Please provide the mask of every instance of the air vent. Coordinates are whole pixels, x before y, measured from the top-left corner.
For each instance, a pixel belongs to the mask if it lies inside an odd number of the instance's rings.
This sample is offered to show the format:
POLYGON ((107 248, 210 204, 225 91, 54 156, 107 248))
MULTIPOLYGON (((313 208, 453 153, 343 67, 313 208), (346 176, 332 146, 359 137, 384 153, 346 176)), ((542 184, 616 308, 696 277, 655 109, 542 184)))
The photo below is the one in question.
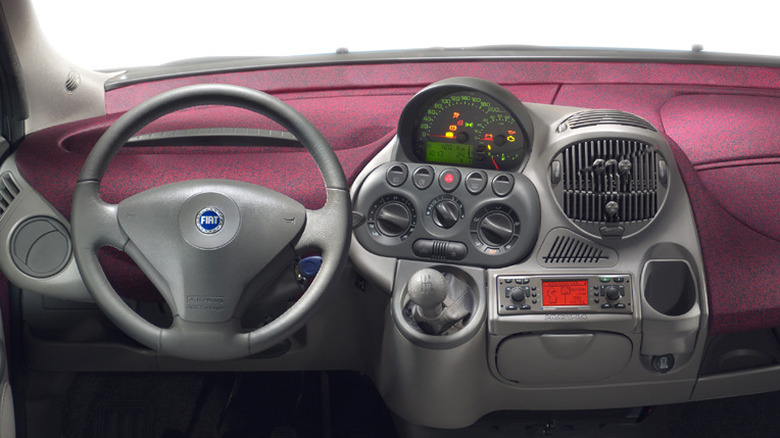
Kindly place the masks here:
POLYGON ((543 258, 545 263, 551 263, 555 264, 564 263, 581 263, 590 264, 597 263, 603 258, 607 258, 602 251, 595 247, 579 240, 567 237, 556 237, 553 244, 546 256, 543 258))
POLYGON ((656 147, 642 141, 615 138, 611 139, 595 139, 578 142, 565 147, 556 157, 553 168, 560 168, 560 177, 554 189, 560 205, 567 217, 593 234, 616 237, 636 231, 649 223, 656 215, 666 195, 668 178, 666 163, 659 154, 656 147))
POLYGON ((8 210, 16 198, 18 197, 20 190, 10 173, 5 173, 0 176, 0 217, 2 217, 8 210))
POLYGON ((589 110, 579 112, 571 116, 562 123, 558 128, 560 133, 567 128, 576 129, 601 125, 619 125, 628 126, 645 129, 657 132, 657 130, 647 121, 633 114, 614 110, 589 110))
POLYGON ((597 244, 581 237, 570 231, 562 228, 558 228, 551 231, 546 237, 538 254, 539 261, 542 265, 550 267, 600 267, 613 266, 617 264, 617 255, 614 250, 597 244))

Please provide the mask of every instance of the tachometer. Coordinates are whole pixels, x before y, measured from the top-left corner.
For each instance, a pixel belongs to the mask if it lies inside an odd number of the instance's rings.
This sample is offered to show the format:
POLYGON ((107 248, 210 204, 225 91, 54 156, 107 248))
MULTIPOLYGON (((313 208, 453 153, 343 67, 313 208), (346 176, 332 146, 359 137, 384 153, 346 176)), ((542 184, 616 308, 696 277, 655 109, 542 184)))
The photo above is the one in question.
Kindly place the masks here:
POLYGON ((472 78, 455 78, 433 84, 416 95, 405 108, 399 123, 399 137, 403 147, 409 157, 424 162, 503 170, 515 170, 525 163, 532 136, 532 123, 524 106, 511 93, 494 83, 472 78))

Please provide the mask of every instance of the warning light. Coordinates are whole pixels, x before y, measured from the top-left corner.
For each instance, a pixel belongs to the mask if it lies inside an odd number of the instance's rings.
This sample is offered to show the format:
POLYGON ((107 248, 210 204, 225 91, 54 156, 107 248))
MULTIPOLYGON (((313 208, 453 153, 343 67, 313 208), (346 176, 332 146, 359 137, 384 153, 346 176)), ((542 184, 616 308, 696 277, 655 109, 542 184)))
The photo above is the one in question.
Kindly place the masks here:
POLYGON ((465 125, 467 127, 473 128, 473 122, 466 122, 465 125))
POLYGON ((456 119, 460 117, 460 113, 456 112, 453 113, 453 118, 456 119))
POLYGON ((464 122, 463 120, 459 120, 457 123, 457 126, 463 126, 464 122))
POLYGON ((492 134, 485 134, 484 140, 487 141, 493 141, 494 139, 492 134))
POLYGON ((450 125, 449 128, 450 131, 456 131, 457 129, 457 125, 450 125))
POLYGON ((446 132, 445 135, 446 138, 454 138, 455 136, 453 132, 446 132))
POLYGON ((510 136, 507 137, 507 141, 512 142, 516 141, 515 140, 515 137, 510 135, 510 136))
POLYGON ((487 145, 487 148, 489 151, 493 149, 492 148, 491 145, 487 145))
POLYGON ((516 131, 512 130, 508 130, 508 134, 513 135, 517 134, 516 133, 516 131))
POLYGON ((448 184, 449 184, 453 183, 454 179, 454 175, 451 173, 446 173, 444 176, 444 182, 448 184))

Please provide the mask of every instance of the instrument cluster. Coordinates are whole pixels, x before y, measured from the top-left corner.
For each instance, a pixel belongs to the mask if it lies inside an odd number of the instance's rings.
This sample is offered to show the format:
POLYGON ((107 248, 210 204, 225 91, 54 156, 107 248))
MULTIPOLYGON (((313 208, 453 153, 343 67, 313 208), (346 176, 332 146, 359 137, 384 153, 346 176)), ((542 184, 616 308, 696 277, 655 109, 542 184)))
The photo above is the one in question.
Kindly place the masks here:
POLYGON ((533 125, 525 107, 514 95, 496 84, 472 78, 454 78, 432 84, 412 98, 403 111, 399 123, 399 142, 409 158, 422 163, 443 164, 503 171, 517 171, 527 162, 533 138, 533 125))

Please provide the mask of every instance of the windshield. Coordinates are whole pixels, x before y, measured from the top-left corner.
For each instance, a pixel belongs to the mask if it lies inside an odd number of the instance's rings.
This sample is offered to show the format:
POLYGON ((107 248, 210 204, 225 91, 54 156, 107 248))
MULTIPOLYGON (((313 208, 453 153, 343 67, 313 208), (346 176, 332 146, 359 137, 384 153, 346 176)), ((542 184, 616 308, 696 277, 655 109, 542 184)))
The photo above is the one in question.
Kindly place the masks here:
POLYGON ((586 2, 565 0, 554 2, 482 1, 417 1, 372 2, 358 1, 324 2, 253 2, 230 0, 220 2, 196 0, 178 1, 140 0, 125 2, 97 0, 34 0, 44 32, 58 51, 77 64, 94 69, 107 69, 157 65, 185 59, 209 57, 274 56, 332 53, 342 47, 354 52, 440 47, 454 48, 493 45, 534 45, 552 47, 572 47, 688 50, 699 44, 708 52, 780 55, 773 30, 775 15, 765 11, 766 3, 744 1, 729 7, 719 7, 711 2, 687 2, 665 0, 642 3, 619 1, 586 2))

